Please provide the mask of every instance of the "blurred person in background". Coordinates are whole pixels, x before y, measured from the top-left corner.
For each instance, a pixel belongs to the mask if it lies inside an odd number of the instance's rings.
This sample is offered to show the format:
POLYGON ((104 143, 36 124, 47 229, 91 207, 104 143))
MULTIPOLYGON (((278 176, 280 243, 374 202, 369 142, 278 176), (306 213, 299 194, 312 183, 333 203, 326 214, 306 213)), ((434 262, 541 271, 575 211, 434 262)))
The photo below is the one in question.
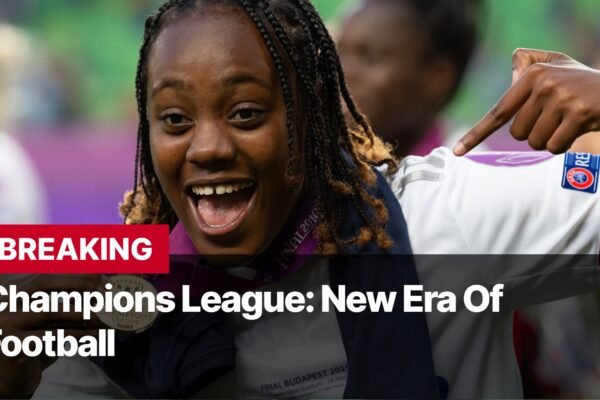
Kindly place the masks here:
MULTIPOLYGON (((351 92, 360 108, 369 118, 375 132, 394 145, 397 156, 416 155, 427 155, 435 148, 442 145, 453 146, 457 138, 453 135, 444 135, 439 118, 442 111, 453 99, 479 41, 479 24, 482 13, 482 3, 476 0, 361 0, 339 27, 338 44, 351 92)), ((582 395, 593 393, 584 387, 595 381, 590 377, 590 372, 599 367, 590 362, 594 355, 584 353, 591 348, 590 337, 581 335, 574 339, 577 333, 597 332, 597 327, 585 328, 585 315, 581 311, 582 297, 544 305, 531 310, 519 310, 515 315, 515 343, 526 397, 557 397, 563 395, 582 395), (570 327, 555 321, 569 321, 570 327), (554 326, 546 321, 554 316, 554 326), (563 316, 556 319, 556 313, 563 316), (550 324, 555 330, 548 330, 550 324), (582 329, 568 329, 576 326, 582 329)), ((600 153, 599 133, 590 133, 580 138, 571 150, 600 153)))
POLYGON ((68 72, 62 70, 61 61, 53 58, 48 50, 28 32, 6 23, 0 23, 0 56, 2 63, 0 67, 0 80, 1 90, 0 99, 2 106, 0 117, 5 129, 24 124, 52 124, 69 118, 73 112, 70 98, 74 98, 67 88, 67 81, 68 72))
POLYGON ((396 156, 415 155, 425 155, 435 148, 445 144, 445 137, 439 121, 439 114, 450 102, 456 93, 479 40, 478 26, 481 5, 479 0, 361 0, 358 5, 341 24, 338 39, 338 45, 350 90, 359 107, 369 118, 375 133, 394 145, 396 156))
POLYGON ((37 58, 32 41, 25 33, 16 28, 9 25, 0 25, 0 181, 0 223, 6 224, 43 223, 46 219, 44 191, 33 164, 18 142, 6 132, 19 117, 30 112, 42 112, 20 84, 27 81, 27 77, 23 75, 32 65, 36 65, 37 58))

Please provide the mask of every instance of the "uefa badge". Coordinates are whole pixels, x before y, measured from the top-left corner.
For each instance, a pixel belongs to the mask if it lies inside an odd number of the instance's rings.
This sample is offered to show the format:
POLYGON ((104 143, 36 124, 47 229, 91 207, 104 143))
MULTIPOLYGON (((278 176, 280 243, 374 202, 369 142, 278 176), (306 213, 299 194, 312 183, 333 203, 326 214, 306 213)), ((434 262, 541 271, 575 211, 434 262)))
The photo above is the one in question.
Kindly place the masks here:
POLYGON ((600 161, 600 155, 595 155, 587 153, 566 153, 564 167, 562 182, 562 188, 591 193, 596 193, 598 188, 599 181, 600 161))
MULTIPOLYGON (((109 328, 126 333, 140 333, 150 328, 158 316, 158 312, 149 310, 146 303, 146 309, 142 309, 141 312, 132 311, 122 312, 113 309, 110 313, 106 310, 96 313, 99 320, 109 328)), ((110 278, 110 286, 107 285, 115 302, 123 305, 127 297, 134 298, 136 292, 150 292, 154 298, 157 293, 153 285, 139 276, 129 275, 115 275, 110 278)))

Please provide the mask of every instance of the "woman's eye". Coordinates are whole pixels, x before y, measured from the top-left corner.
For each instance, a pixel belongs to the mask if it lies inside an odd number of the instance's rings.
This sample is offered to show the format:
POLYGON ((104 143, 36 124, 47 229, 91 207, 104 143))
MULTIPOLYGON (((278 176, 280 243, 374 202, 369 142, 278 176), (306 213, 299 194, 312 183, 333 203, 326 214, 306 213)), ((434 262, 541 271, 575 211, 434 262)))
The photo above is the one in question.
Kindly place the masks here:
POLYGON ((369 49, 365 50, 360 53, 360 58, 363 63, 369 65, 373 65, 379 62, 382 57, 381 53, 377 51, 369 49))
POLYGON ((162 121, 166 124, 170 126, 176 127, 180 127, 189 125, 192 121, 181 114, 174 113, 172 114, 168 114, 161 118, 162 121))
POLYGON ((239 127, 240 128, 245 128, 250 129, 261 123, 266 113, 262 110, 254 108, 241 108, 232 113, 229 119, 230 123, 239 127))
POLYGON ((362 59, 365 64, 371 65, 377 63, 378 59, 379 58, 375 55, 371 53, 368 53, 364 54, 362 59))
POLYGON ((233 121, 246 121, 254 119, 259 117, 263 114, 262 111, 248 108, 249 109, 241 109, 235 112, 230 119, 233 121))

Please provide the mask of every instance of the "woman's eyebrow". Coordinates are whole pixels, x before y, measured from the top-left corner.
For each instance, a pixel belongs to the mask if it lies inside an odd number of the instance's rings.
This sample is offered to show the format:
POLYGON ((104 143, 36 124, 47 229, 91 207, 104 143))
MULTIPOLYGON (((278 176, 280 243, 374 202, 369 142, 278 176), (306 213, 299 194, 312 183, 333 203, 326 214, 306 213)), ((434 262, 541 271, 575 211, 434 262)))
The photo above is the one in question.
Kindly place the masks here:
POLYGON ((272 90, 273 88, 271 83, 251 74, 241 73, 229 76, 223 79, 222 84, 224 86, 234 86, 247 83, 254 83, 260 85, 268 90, 272 90))
MULTIPOLYGON (((247 83, 255 83, 269 90, 273 89, 272 84, 254 75, 250 74, 241 73, 239 74, 232 75, 223 79, 221 83, 224 87, 229 87, 247 83)), ((184 90, 192 86, 182 79, 166 78, 158 81, 152 89, 151 96, 154 97, 157 93, 166 88, 172 88, 178 90, 184 90)))
POLYGON ((190 85, 180 79, 165 78, 160 80, 154 85, 152 89, 151 96, 154 97, 157 93, 166 88, 172 88, 178 90, 183 90, 190 85))

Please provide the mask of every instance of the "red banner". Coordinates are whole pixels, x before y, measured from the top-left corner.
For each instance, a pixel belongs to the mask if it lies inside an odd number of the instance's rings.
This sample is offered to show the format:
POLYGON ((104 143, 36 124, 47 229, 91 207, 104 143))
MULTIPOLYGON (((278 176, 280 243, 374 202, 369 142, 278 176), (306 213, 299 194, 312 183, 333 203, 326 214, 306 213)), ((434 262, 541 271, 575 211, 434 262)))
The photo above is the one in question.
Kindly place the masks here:
POLYGON ((0 274, 157 274, 169 272, 169 229, 167 225, 0 225, 0 274))

